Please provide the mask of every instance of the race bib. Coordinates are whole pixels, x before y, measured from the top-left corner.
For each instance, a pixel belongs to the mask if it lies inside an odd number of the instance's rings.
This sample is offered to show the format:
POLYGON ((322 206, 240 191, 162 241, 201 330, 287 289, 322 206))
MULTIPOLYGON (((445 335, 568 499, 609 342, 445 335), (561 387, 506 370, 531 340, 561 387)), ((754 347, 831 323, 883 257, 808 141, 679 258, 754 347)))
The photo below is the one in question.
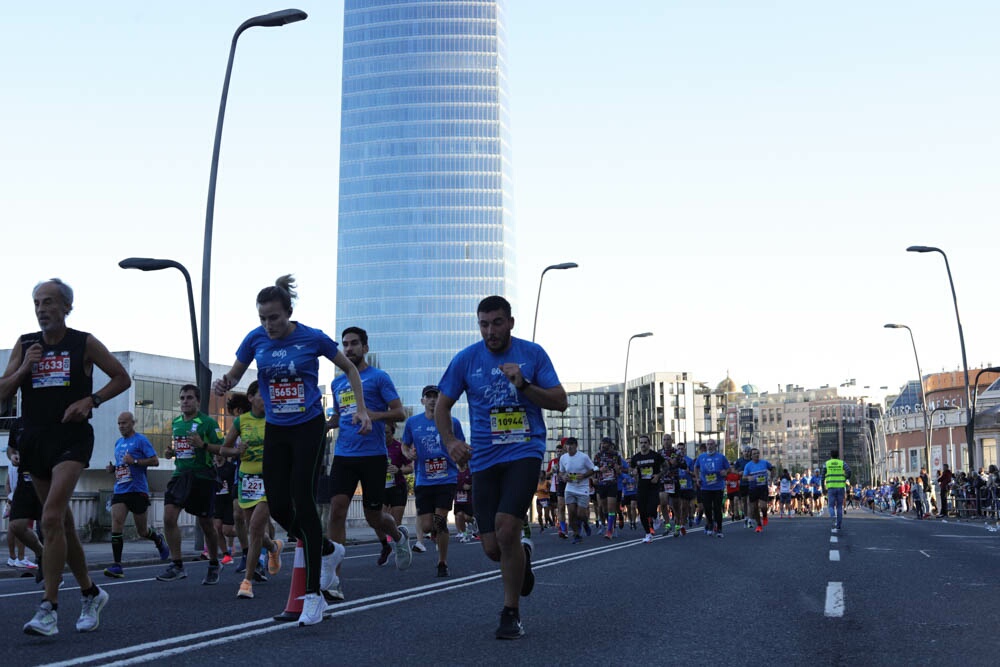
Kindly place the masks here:
POLYGON ((126 484, 132 481, 131 469, 129 465, 123 464, 115 467, 115 478, 116 484, 126 484))
POLYGON ((665 491, 669 494, 671 494, 675 492, 675 485, 672 481, 670 482, 666 482, 664 486, 665 491))
POLYGON ((425 475, 428 480, 435 480, 447 478, 447 460, 441 456, 437 458, 427 459, 425 462, 425 475))
POLYGON ((386 472, 385 483, 385 488, 391 488, 395 486, 395 473, 386 472))
POLYGON ((195 454, 195 450, 188 437, 184 436, 180 436, 173 439, 173 445, 176 458, 181 459, 189 459, 193 458, 195 454))
POLYGON ((714 473, 708 473, 705 475, 705 479, 706 483, 711 484, 716 482, 717 480, 717 475, 714 473))
POLYGON ((613 469, 607 469, 607 468, 602 471, 601 478, 601 482, 609 482, 614 481, 615 477, 615 473, 613 469))
POLYGON ((649 466, 650 467, 640 467, 640 475, 642 479, 651 479, 653 475, 653 467, 649 466))
POLYGON ((678 480, 679 488, 683 490, 688 488, 689 482, 690 481, 686 478, 681 478, 678 480))
POLYGON ((549 499, 547 498, 539 498, 538 501, 539 507, 543 508, 547 508, 549 505, 549 499))
POLYGON ((766 474, 758 474, 756 477, 756 483, 759 485, 764 485, 766 482, 767 478, 766 474))
POLYGON ((272 410, 275 414, 291 414, 305 412, 305 385, 300 377, 290 377, 270 382, 269 391, 272 410))
POLYGON ((468 491, 464 490, 457 490, 456 493, 455 502, 460 504, 464 504, 468 502, 468 491))
POLYGON ((61 387, 70 386, 70 353, 66 351, 59 352, 49 351, 36 363, 32 365, 32 374, 31 378, 32 388, 61 387))
POLYGON ((529 431, 527 415, 523 407, 518 406, 510 407, 495 407, 490 410, 491 438, 494 445, 507 445, 528 442, 529 438, 529 431))
POLYGON ((240 500, 245 502, 261 500, 265 495, 264 484, 262 476, 258 474, 241 474, 240 479, 240 500))
POLYGON ((229 493, 228 480, 222 480, 220 484, 220 488, 217 490, 216 495, 225 495, 229 493))
POLYGON ((357 411, 357 405, 355 396, 352 389, 348 389, 338 394, 338 403, 341 416, 353 416, 357 411))

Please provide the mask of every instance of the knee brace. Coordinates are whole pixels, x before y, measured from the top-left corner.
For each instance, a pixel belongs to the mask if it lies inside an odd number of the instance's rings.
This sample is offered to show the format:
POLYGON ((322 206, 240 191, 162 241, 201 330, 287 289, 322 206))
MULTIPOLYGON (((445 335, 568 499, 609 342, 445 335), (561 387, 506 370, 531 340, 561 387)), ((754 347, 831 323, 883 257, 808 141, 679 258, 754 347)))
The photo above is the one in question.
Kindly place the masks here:
POLYGON ((444 517, 436 513, 432 515, 433 527, 433 532, 436 534, 448 534, 447 521, 444 517))

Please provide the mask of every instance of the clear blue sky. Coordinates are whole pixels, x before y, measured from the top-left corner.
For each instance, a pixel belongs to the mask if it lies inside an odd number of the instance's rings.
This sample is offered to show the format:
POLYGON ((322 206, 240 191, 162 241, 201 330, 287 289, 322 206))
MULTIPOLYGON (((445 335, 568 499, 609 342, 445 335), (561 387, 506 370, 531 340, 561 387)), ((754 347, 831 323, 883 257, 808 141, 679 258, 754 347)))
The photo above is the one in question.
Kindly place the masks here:
MULTIPOLYGON (((995 290, 1000 50, 996 37, 1000 6, 993 2, 608 2, 512 0, 508 12, 519 260, 518 334, 529 339, 539 272, 548 264, 576 260, 582 268, 546 276, 537 332, 565 381, 621 381, 628 336, 648 329, 656 335, 633 343, 629 376, 660 370, 685 371, 713 384, 727 375, 771 390, 785 382, 817 387, 855 377, 861 385, 898 387, 916 374, 906 331, 882 330, 892 320, 913 326, 924 372, 959 368, 961 360, 950 290, 941 256, 905 253, 909 244, 938 245, 950 253, 971 365, 1000 361, 995 290)), ((72 326, 92 331, 111 347, 180 356, 190 355, 187 310, 180 274, 124 272, 115 263, 126 256, 169 257, 188 265, 198 291, 206 189, 219 95, 232 31, 244 18, 285 7, 258 2, 56 2, 11 4, 0 27, 0 216, 5 234, 0 347, 34 326, 29 290, 39 279, 60 275, 78 291, 72 326)), ((227 364, 243 334, 256 324, 253 295, 281 273, 295 272, 302 287, 297 316, 311 325, 333 329, 343 3, 298 4, 311 18, 280 29, 254 29, 241 37, 229 100, 216 205, 211 358, 227 364)))

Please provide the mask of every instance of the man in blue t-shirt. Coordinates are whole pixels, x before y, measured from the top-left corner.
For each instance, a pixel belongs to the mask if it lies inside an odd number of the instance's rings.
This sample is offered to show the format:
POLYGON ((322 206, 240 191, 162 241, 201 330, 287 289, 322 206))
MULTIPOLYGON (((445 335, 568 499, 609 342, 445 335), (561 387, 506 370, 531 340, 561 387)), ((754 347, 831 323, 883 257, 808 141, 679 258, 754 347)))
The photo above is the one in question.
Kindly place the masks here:
POLYGON ((707 451, 699 455, 694 464, 694 469, 701 493, 701 498, 705 506, 704 510, 706 519, 705 533, 709 536, 722 537, 723 497, 725 486, 725 476, 730 465, 726 457, 717 451, 717 442, 711 439, 706 442, 707 451))
POLYGON ((545 449, 546 431, 541 409, 565 411, 568 405, 566 393, 546 352, 536 343, 512 337, 514 323, 510 303, 501 296, 490 296, 479 303, 477 314, 482 341, 465 348, 453 358, 439 384, 440 392, 435 412, 435 421, 443 443, 457 465, 469 463, 473 476, 473 501, 483 549, 490 559, 500 562, 504 586, 504 605, 496 638, 515 639, 523 635, 519 614, 519 596, 529 594, 534 584, 530 563, 532 545, 529 539, 521 537, 523 521, 533 497, 545 449), (471 430, 468 444, 453 432, 451 409, 463 393, 467 395, 471 430))
MULTIPOLYGON (((370 431, 363 433, 353 419, 358 405, 346 374, 339 375, 331 383, 335 411, 328 423, 329 427, 339 429, 330 471, 332 494, 327 536, 336 543, 344 544, 346 540, 346 522, 349 506, 359 483, 362 489, 363 512, 368 523, 374 530, 384 549, 388 550, 387 535, 394 540, 397 569, 407 569, 411 563, 412 553, 407 528, 397 525, 392 516, 383 509, 389 462, 385 439, 386 423, 406 420, 406 413, 392 380, 386 372, 369 365, 366 360, 369 349, 367 331, 358 327, 347 327, 342 333, 340 345, 345 356, 356 366, 361 378, 363 397, 372 425, 370 431)), ((342 589, 328 590, 335 598, 342 599, 342 589)))
POLYGON ((170 552, 163 536, 147 525, 147 512, 150 502, 146 468, 159 466, 158 457, 152 445, 144 435, 135 431, 135 419, 131 412, 122 412, 117 419, 117 425, 122 437, 117 440, 114 451, 114 460, 105 467, 108 472, 114 474, 115 484, 111 502, 111 513, 112 523, 111 538, 114 563, 104 570, 106 577, 124 578, 122 565, 124 525, 129 512, 133 513, 137 536, 153 541, 162 560, 167 560, 170 552))
MULTIPOLYGON (((425 412, 413 416, 406 422, 403 434, 402 447, 403 454, 414 463, 415 484, 414 489, 418 534, 430 531, 437 546, 438 558, 437 577, 449 577, 447 562, 449 535, 447 517, 453 506, 458 478, 458 469, 441 442, 434 420, 434 412, 440 391, 434 384, 423 387, 421 401, 425 412)), ((451 419, 456 438, 464 439, 461 424, 455 417, 451 419)))
POLYGON ((759 449, 753 448, 750 453, 751 459, 744 464, 742 478, 747 480, 749 489, 749 499, 751 515, 756 524, 755 532, 761 533, 763 528, 768 522, 767 516, 768 490, 770 478, 774 468, 770 462, 761 459, 759 449))

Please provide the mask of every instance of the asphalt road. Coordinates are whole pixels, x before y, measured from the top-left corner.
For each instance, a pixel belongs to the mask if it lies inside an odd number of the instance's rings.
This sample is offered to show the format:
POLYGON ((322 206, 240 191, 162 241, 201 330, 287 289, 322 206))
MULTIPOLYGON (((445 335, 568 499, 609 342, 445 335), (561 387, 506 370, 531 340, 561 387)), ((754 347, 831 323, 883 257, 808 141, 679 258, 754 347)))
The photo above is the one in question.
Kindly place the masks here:
POLYGON ((773 519, 761 535, 737 525, 727 526, 725 539, 708 538, 698 529, 679 539, 660 538, 646 545, 630 529, 612 543, 595 536, 576 546, 547 533, 535 536, 536 589, 520 608, 526 634, 520 641, 503 642, 493 639, 503 598, 497 569, 476 545, 452 543, 449 579, 435 578, 436 553, 415 554, 413 568, 375 567, 377 544, 350 547, 343 571, 346 601, 336 605, 329 620, 307 629, 270 620, 286 607, 293 554, 285 553, 283 572, 266 584, 255 584, 255 600, 236 600, 240 575, 225 569, 220 586, 201 586, 205 563, 188 563, 189 578, 168 584, 153 579, 163 565, 128 568, 128 579, 117 581, 94 575, 111 595, 98 631, 81 635, 72 629, 79 610, 78 590, 69 582, 60 595, 60 634, 53 638, 31 637, 20 632, 41 597, 30 579, 0 579, 0 626, 5 641, 3 665, 212 664, 294 662, 301 665, 468 664, 668 664, 895 665, 899 664, 994 665, 1000 652, 996 630, 1000 616, 1000 535, 977 525, 911 520, 848 513, 842 533, 834 535, 827 518, 773 519))

